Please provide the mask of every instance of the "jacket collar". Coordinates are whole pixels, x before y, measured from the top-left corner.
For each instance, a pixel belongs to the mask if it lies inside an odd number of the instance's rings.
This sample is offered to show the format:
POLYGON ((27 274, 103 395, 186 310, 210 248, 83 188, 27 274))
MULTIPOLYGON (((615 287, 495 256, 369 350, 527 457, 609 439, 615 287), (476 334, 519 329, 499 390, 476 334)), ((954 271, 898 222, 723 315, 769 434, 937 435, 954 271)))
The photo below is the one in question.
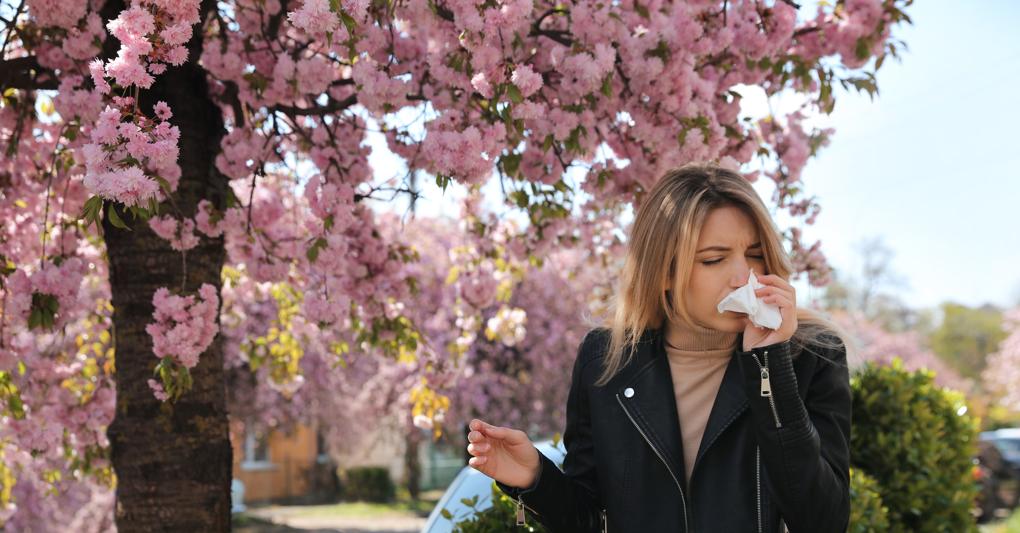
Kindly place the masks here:
MULTIPOLYGON (((612 385, 612 392, 620 398, 653 445, 677 475, 682 477, 685 471, 683 445, 671 374, 664 344, 664 329, 660 328, 646 330, 628 367, 630 372, 623 371, 612 385), (630 397, 624 392, 628 389, 632 389, 630 397)), ((695 467, 719 436, 749 404, 735 353, 728 364, 709 417, 695 461, 695 467)))

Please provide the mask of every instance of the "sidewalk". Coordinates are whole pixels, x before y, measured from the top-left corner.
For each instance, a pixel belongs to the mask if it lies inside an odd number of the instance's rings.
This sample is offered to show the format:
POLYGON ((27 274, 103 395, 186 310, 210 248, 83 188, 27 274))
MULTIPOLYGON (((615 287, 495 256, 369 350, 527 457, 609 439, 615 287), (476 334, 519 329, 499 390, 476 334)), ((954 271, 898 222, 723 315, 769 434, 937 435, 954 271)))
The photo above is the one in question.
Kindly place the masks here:
POLYGON ((427 518, 411 515, 387 515, 374 517, 362 516, 340 516, 309 513, 305 506, 273 506, 249 508, 245 515, 254 519, 235 528, 234 531, 242 533, 292 533, 303 532, 332 533, 419 533, 427 518))

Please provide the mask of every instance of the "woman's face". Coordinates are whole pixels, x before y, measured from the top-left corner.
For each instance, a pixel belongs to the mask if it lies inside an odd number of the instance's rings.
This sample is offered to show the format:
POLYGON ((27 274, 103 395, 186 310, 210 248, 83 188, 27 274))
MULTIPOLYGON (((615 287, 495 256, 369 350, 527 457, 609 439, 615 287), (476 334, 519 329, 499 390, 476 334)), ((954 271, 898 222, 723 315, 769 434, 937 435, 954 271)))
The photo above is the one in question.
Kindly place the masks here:
POLYGON ((751 269, 755 271, 756 276, 766 273, 764 256, 757 229, 752 218, 739 208, 730 205, 712 209, 707 216, 697 244, 690 282, 684 294, 687 309, 698 325, 720 331, 739 332, 744 330, 748 322, 747 314, 728 311, 721 314, 717 312, 717 305, 727 294, 746 283, 751 269))

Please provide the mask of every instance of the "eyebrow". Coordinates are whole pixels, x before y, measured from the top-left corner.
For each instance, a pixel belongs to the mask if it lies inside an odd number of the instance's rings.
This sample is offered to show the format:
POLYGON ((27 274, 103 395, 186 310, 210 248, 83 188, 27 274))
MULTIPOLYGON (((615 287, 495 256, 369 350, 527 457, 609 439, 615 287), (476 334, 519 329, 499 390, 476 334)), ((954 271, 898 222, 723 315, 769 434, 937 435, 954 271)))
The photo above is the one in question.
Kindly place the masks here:
MULTIPOLYGON (((708 251, 731 251, 733 248, 718 245, 714 245, 699 250, 695 253, 700 253, 708 251)), ((761 242, 756 242, 748 247, 748 249, 761 247, 761 242)))

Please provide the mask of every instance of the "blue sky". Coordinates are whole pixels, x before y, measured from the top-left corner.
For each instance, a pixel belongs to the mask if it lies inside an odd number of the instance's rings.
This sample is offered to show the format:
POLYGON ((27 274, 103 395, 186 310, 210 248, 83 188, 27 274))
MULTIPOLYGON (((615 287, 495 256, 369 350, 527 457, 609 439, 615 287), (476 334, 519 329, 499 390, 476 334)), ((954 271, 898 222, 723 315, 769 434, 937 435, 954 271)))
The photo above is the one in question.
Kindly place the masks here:
POLYGON ((880 237, 895 254, 891 265, 907 284, 898 293, 913 307, 927 307, 949 300, 973 306, 988 302, 1003 306, 1020 304, 1020 144, 1016 135, 1020 114, 1015 98, 1020 82, 1020 40, 1015 32, 1020 22, 1020 3, 1012 1, 952 2, 945 0, 921 0, 907 10, 914 23, 897 33, 910 47, 899 62, 886 62, 878 74, 880 96, 872 103, 866 95, 843 95, 829 121, 837 130, 831 144, 807 165, 803 178, 807 191, 818 196, 822 210, 815 225, 804 230, 808 239, 821 239, 828 258, 839 270, 860 271, 855 246, 862 238, 880 237))
MULTIPOLYGON (((865 95, 841 92, 833 114, 818 121, 837 130, 831 144, 807 165, 802 177, 808 194, 816 195, 823 209, 814 225, 803 228, 807 241, 822 240, 824 252, 837 271, 854 274, 860 271, 858 247, 863 239, 879 238, 894 252, 891 268, 903 281, 902 286, 890 288, 913 308, 932 307, 946 300, 973 306, 990 303, 1002 306, 1020 305, 1020 143, 1013 133, 1020 123, 1020 108, 1014 98, 1020 83, 1020 39, 1010 35, 1020 24, 1020 3, 1007 0, 972 2, 921 0, 907 10, 915 24, 901 27, 894 35, 908 43, 900 63, 889 58, 878 73, 880 94, 873 102, 865 95)), ((424 183, 425 200, 419 204, 419 213, 456 215, 457 186, 441 194, 434 184, 424 183)), ((404 164, 386 150, 380 135, 375 137, 370 161, 382 178, 404 174, 404 164)), ((799 299, 807 301, 821 295, 821 290, 798 282, 799 299)), ((747 114, 761 113, 765 102, 746 97, 747 114)), ((771 196, 771 185, 760 179, 756 187, 767 201, 771 196)), ((783 102, 773 101, 774 108, 783 109, 783 102)), ((498 194, 495 183, 488 189, 498 194)))

